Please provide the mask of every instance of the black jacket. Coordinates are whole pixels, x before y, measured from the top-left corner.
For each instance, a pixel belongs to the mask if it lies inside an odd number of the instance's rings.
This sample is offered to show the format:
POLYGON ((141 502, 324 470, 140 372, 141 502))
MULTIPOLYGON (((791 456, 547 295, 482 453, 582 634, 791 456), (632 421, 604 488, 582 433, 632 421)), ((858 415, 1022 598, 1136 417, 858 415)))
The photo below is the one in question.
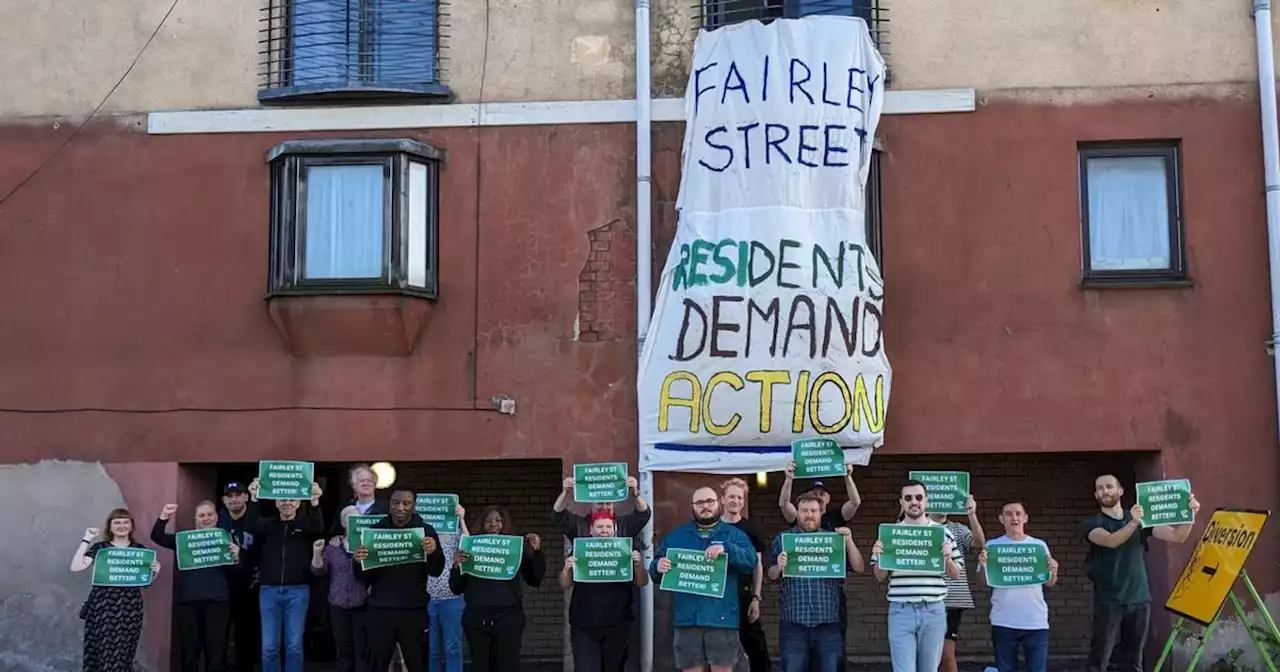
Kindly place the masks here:
POLYGON ((311 575, 310 564, 313 553, 312 546, 315 540, 322 538, 324 530, 323 518, 320 511, 306 502, 300 504, 297 516, 291 521, 282 521, 276 516, 262 517, 258 502, 249 503, 246 518, 245 531, 253 536, 258 552, 259 583, 264 586, 284 586, 307 585, 311 575))
POLYGON ((454 594, 465 596, 465 610, 481 615, 496 615, 512 609, 522 609, 522 594, 521 579, 531 587, 539 587, 546 571, 545 558, 541 550, 534 551, 526 539, 521 564, 516 576, 508 580, 481 579, 474 576, 462 574, 459 564, 452 565, 449 577, 449 587, 454 594))
MULTIPOLYGON (((236 571, 237 567, 228 565, 176 572, 178 603, 186 604, 202 602, 227 602, 229 598, 229 576, 236 571)), ((176 535, 165 532, 168 521, 158 518, 153 526, 150 538, 156 545, 176 552, 176 535)))
POLYGON ((424 536, 436 540, 436 551, 426 556, 426 561, 420 564, 406 564, 386 566, 368 570, 363 569, 360 562, 353 560, 353 572, 356 579, 364 583, 369 589, 367 604, 373 608, 400 609, 424 609, 429 601, 427 590, 428 577, 438 577, 443 573, 445 562, 438 535, 433 526, 426 523, 415 512, 405 526, 399 528, 394 525, 389 515, 371 527, 383 529, 400 529, 423 528, 424 536))

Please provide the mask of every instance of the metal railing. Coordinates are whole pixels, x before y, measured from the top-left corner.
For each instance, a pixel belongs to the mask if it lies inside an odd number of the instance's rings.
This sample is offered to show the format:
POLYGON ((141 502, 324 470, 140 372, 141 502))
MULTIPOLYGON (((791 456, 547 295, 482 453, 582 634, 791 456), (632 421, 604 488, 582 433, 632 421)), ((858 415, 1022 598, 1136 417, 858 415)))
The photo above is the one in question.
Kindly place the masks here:
POLYGON ((441 41, 447 22, 447 2, 440 0, 265 0, 259 18, 260 99, 285 99, 294 97, 384 95, 440 95, 448 91, 441 82, 441 41))
POLYGON ((887 58, 888 40, 888 11, 883 0, 701 0, 693 7, 697 27, 712 30, 720 27, 754 19, 766 22, 778 18, 798 18, 811 15, 829 15, 856 16, 864 19, 867 23, 873 40, 882 54, 887 58))

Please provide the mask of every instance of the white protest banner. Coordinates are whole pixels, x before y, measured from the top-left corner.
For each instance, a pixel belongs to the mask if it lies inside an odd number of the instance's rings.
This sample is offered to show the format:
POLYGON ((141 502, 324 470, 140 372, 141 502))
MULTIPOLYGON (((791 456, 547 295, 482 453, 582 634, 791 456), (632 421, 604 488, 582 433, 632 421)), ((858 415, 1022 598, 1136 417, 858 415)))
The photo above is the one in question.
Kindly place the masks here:
POLYGON ((687 119, 677 231, 656 292, 653 320, 646 338, 637 381, 642 429, 640 466, 643 470, 736 473, 782 470, 791 458, 791 441, 807 438, 832 438, 844 449, 846 461, 866 465, 873 448, 882 444, 892 374, 882 335, 884 284, 865 237, 866 185, 883 97, 884 64, 861 18, 814 16, 763 23, 752 21, 698 34, 685 101, 687 119))

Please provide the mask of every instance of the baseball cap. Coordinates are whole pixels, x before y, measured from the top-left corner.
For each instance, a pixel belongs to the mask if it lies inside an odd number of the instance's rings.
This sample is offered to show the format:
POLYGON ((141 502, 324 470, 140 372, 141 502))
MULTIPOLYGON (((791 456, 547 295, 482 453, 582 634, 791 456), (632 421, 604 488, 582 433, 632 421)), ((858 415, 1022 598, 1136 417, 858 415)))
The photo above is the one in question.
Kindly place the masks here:
POLYGON ((810 489, 820 489, 825 491, 829 493, 831 491, 825 485, 823 481, 819 479, 815 479, 811 484, 810 489))
POLYGON ((224 486, 223 491, 224 495, 235 493, 247 493, 247 489, 239 481, 230 481, 224 486))

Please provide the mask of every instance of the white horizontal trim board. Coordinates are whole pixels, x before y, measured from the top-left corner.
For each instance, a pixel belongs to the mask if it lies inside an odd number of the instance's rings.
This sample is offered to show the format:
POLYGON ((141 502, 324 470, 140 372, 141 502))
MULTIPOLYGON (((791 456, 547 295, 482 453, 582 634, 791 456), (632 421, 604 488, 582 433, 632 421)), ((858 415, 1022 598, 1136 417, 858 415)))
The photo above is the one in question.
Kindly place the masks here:
MULTIPOLYGON (((573 101, 353 107, 286 108, 262 108, 227 110, 151 112, 148 116, 148 134, 181 134, 330 131, 449 127, 557 125, 612 123, 635 123, 637 103, 633 100, 573 101)), ((883 114, 912 114, 970 112, 975 109, 975 90, 969 89, 888 90, 885 97, 883 114)), ((652 118, 655 123, 684 121, 684 100, 679 97, 653 100, 652 118)))

